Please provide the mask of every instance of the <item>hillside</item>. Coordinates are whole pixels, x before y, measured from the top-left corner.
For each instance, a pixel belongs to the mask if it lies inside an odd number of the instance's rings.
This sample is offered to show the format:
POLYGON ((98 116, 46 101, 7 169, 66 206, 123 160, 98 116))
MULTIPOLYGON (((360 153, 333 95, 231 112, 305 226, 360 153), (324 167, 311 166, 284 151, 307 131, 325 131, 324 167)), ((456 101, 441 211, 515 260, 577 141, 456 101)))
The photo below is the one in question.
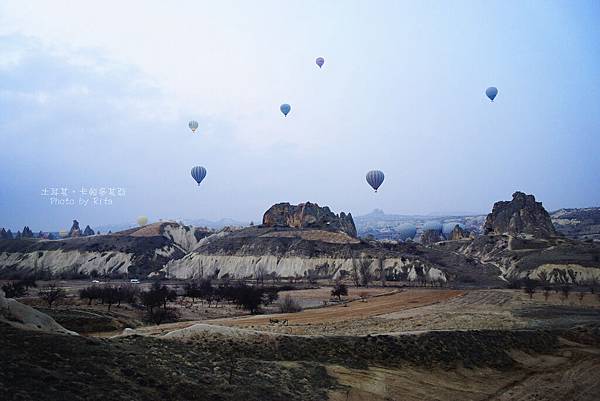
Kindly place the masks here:
POLYGON ((131 229, 111 234, 69 238, 58 240, 39 240, 25 239, 0 241, 0 275, 5 278, 16 277, 31 273, 44 277, 50 274, 66 277, 76 277, 81 274, 144 275, 159 270, 170 260, 181 258, 210 233, 175 223, 156 223, 144 227, 131 229))
POLYGON ((551 213, 550 215, 553 224, 557 231, 569 238, 585 240, 588 239, 595 239, 600 240, 600 207, 594 207, 592 208, 566 209, 561 209, 551 213))

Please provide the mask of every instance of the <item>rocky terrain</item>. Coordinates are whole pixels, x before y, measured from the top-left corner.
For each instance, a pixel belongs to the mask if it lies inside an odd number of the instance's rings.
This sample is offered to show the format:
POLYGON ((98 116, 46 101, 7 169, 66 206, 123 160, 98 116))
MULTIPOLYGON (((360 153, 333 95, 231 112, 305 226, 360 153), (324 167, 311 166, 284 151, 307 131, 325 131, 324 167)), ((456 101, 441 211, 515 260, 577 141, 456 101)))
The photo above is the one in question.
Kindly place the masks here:
POLYGON ((18 329, 40 331, 62 334, 77 335, 77 333, 67 330, 55 321, 54 319, 38 310, 23 304, 14 299, 6 298, 4 293, 0 288, 0 324, 5 324, 14 327, 18 329))
POLYGON ((520 192, 515 192, 512 201, 496 202, 491 213, 487 216, 484 229, 487 234, 470 241, 450 241, 436 244, 435 246, 457 252, 476 259, 482 264, 489 263, 498 267, 506 279, 522 278, 526 277, 544 282, 588 285, 600 281, 600 243, 591 241, 583 241, 566 238, 555 230, 551 218, 540 202, 536 202, 534 197, 520 192))
POLYGON ((594 208, 566 209, 561 209, 551 213, 550 215, 553 224, 557 231, 568 238, 584 240, 593 239, 600 240, 600 208, 594 208))
POLYGON ((502 330, 437 332, 396 335, 310 337, 278 335, 237 335, 225 330, 202 330, 194 337, 155 338, 133 335, 110 339, 87 338, 22 330, 0 323, 0 345, 3 367, 0 371, 0 389, 5 400, 103 400, 107 399, 148 400, 279 400, 283 399, 296 400, 458 400, 500 400, 512 393, 521 396, 534 393, 539 400, 574 399, 592 401, 599 390, 596 372, 600 362, 596 353, 600 338, 598 327, 552 331, 533 330, 519 331, 502 330))
MULTIPOLYGON (((394 215, 386 214, 379 209, 367 215, 354 217, 359 236, 383 240, 397 240, 404 224, 408 223, 413 224, 417 227, 417 239, 421 236, 423 225, 430 221, 439 221, 444 224, 455 222, 460 223, 467 230, 475 235, 483 235, 486 215, 446 216, 422 216, 394 215)), ((594 208, 562 209, 549 213, 550 218, 556 232, 568 238, 581 240, 592 239, 600 240, 600 207, 592 207, 594 208)))
POLYGON ((512 201, 500 201, 495 203, 491 212, 487 217, 484 226, 484 234, 528 235, 540 238, 545 238, 557 235, 549 215, 540 202, 536 202, 535 197, 518 191, 512 195, 512 201))
POLYGON ((285 204, 276 205, 266 212, 263 225, 218 233, 208 237, 185 257, 168 262, 163 270, 168 276, 176 278, 211 277, 248 278, 263 275, 268 277, 301 278, 305 277, 335 279, 339 277, 348 277, 365 262, 377 281, 383 275, 385 279, 435 283, 458 282, 475 282, 475 277, 487 285, 501 283, 497 277, 501 272, 492 265, 484 266, 461 255, 423 247, 414 243, 384 243, 362 240, 352 235, 354 225, 351 216, 342 213, 337 217, 327 208, 320 208, 312 203, 296 206, 285 204))
MULTIPOLYGON (((33 274, 39 277, 58 276, 74 278, 84 274, 97 274, 145 276, 153 272, 159 271, 168 261, 184 257, 187 253, 200 243, 200 241, 211 233, 175 223, 157 223, 108 235, 77 236, 56 240, 30 239, 0 240, 0 276, 5 278, 18 277, 27 274, 33 274)), ((78 227, 74 223, 73 235, 78 232, 78 227)))

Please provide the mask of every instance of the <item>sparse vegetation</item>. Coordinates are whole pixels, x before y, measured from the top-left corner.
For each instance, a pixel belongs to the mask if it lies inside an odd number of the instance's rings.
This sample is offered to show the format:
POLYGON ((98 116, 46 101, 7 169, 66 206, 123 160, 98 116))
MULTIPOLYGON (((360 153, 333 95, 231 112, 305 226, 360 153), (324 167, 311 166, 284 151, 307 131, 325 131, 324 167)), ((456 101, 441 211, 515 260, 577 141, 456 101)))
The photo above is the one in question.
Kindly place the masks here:
POLYGON ((288 294, 284 296, 279 305, 280 305, 280 312, 283 313, 294 313, 299 312, 303 309, 297 301, 288 294))
POLYGON ((55 283, 51 283, 43 287, 39 290, 38 295, 41 299, 47 303, 49 308, 52 308, 52 305, 66 297, 66 291, 55 283))
POLYGON ((532 299, 534 294, 535 294, 537 284, 534 280, 527 278, 523 280, 523 288, 525 293, 528 294, 529 298, 532 299))
POLYGON ((331 291, 331 296, 333 297, 337 297, 341 302, 341 297, 343 296, 347 296, 348 294, 348 290, 346 285, 340 281, 337 281, 331 291))

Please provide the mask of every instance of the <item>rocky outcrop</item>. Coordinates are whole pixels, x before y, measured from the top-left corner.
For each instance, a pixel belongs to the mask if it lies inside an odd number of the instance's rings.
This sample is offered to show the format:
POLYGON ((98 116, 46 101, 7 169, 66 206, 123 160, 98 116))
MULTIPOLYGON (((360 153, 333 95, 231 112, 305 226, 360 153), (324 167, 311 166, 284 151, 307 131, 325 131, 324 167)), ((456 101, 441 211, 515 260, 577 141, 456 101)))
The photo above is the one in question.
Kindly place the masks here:
POLYGON ((0 322, 8 323, 11 326, 23 329, 44 331, 63 334, 77 335, 77 333, 67 330, 49 316, 27 305, 22 304, 14 299, 9 299, 5 297, 5 293, 0 288, 0 322))
POLYGON ((95 235, 95 234, 94 230, 91 229, 89 225, 88 224, 84 230, 83 235, 84 236, 88 236, 95 235))
POLYGON ((288 203, 280 203, 274 205, 266 211, 263 217, 263 225, 271 227, 308 228, 319 229, 343 232, 351 236, 356 237, 356 228, 353 220, 351 214, 346 215, 343 211, 338 215, 334 214, 328 207, 320 207, 316 204, 308 202, 297 205, 292 205, 288 203))
POLYGON ((433 244, 442 240, 441 233, 437 230, 425 230, 421 235, 420 240, 421 244, 426 245, 428 245, 433 244))
POLYGON ((9 237, 7 232, 3 227, 0 231, 0 239, 8 239, 12 239, 12 234, 10 238, 9 237))
POLYGON ((79 222, 77 220, 73 220, 73 223, 71 228, 68 234, 69 237, 78 237, 81 235, 81 231, 79 226, 79 222))
POLYGON ((551 213, 550 215, 553 225, 559 233, 567 237, 575 239, 586 240, 593 239, 600 240, 600 207, 591 207, 589 208, 565 209, 561 209, 551 213))
POLYGON ((453 229, 450 235, 450 240, 459 240, 466 239, 470 237, 470 233, 466 230, 462 228, 457 224, 453 229))
POLYGON ((547 238, 557 235, 549 215, 540 202, 536 202, 535 197, 521 192, 514 192, 512 201, 500 201, 495 203, 492 211, 487 217, 484 226, 484 234, 490 234, 529 235, 538 238, 547 238))
POLYGON ((31 230, 28 226, 25 226, 21 235, 23 239, 24 238, 33 238, 34 236, 33 232, 31 230))
POLYGON ((508 280, 528 277, 535 280, 559 284, 572 283, 587 285, 600 280, 600 244, 596 243, 573 240, 560 237, 544 238, 523 238, 506 235, 485 235, 468 242, 445 243, 446 249, 455 252, 460 253, 476 260, 483 264, 490 264, 498 267, 502 273, 502 277, 508 280))

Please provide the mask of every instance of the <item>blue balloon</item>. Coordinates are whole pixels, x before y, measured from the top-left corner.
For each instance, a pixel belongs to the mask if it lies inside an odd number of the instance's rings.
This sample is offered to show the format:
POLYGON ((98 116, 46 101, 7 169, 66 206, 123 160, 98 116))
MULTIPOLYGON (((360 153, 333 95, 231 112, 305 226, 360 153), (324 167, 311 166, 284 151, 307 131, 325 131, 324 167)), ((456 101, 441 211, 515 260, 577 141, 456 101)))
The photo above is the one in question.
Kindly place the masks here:
POLYGON ((285 115, 283 116, 287 116, 287 115, 290 111, 291 110, 291 106, 288 104, 282 104, 280 107, 281 112, 285 115))
POLYGON ((200 185, 200 184, 206 176, 207 172, 205 168, 200 166, 196 166, 191 169, 191 174, 195 181, 200 185))
POLYGON ((404 241, 408 239, 413 239, 416 235, 417 230, 415 225, 410 223, 404 223, 399 225, 396 229, 397 235, 398 233, 398 238, 404 241))
POLYGON ((366 175, 366 180, 371 187, 377 192, 378 189, 383 182, 384 180, 384 174, 382 171, 376 170, 371 170, 373 171, 369 171, 366 175))
POLYGON ((442 231, 442 224, 438 221, 429 221, 424 224, 422 228, 423 232, 426 231, 435 231, 439 233, 443 232, 442 231))
POLYGON ((498 93, 498 89, 495 87, 490 87, 486 89, 486 94, 489 99, 493 102, 498 93))

